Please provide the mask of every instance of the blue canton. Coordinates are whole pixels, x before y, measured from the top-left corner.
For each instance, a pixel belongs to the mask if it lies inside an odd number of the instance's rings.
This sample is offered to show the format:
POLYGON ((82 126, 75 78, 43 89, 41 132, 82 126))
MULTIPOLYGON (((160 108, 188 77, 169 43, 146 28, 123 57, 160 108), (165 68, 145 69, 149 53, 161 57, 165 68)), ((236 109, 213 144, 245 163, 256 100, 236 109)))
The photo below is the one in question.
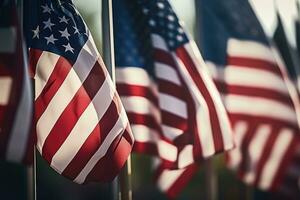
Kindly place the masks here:
POLYGON ((118 67, 139 67, 147 70, 150 75, 153 75, 153 46, 151 42, 151 34, 154 33, 161 36, 166 42, 168 47, 171 51, 188 42, 188 38, 179 22, 179 21, 171 6, 167 0, 114 0, 113 2, 115 47, 116 65, 118 67))
POLYGON ((39 49, 43 51, 48 51, 62 56, 68 60, 73 64, 76 60, 78 55, 83 46, 86 42, 90 33, 86 27, 85 24, 76 9, 73 5, 71 1, 61 1, 61 4, 56 4, 50 0, 36 0, 36 6, 31 9, 31 13, 24 16, 32 16, 25 19, 26 26, 26 37, 28 46, 31 48, 39 49))
POLYGON ((234 38, 242 40, 250 40, 259 42, 268 45, 268 41, 262 28, 257 18, 248 1, 242 0, 201 0, 200 13, 200 21, 197 23, 200 23, 199 29, 200 39, 200 49, 205 60, 209 60, 223 66, 226 64, 227 50, 227 42, 229 38, 234 38))

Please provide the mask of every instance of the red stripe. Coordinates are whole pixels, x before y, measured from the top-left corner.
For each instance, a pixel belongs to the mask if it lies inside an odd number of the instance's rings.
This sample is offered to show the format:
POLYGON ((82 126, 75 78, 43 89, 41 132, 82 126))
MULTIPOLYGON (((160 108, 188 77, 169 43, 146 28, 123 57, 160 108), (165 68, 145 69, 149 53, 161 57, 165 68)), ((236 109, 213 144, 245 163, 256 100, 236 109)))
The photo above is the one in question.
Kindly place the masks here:
POLYGON ((176 180, 172 185, 167 191, 167 196, 171 199, 175 199, 178 195, 186 186, 191 180, 195 175, 199 167, 195 164, 194 165, 188 166, 184 171, 176 180))
POLYGON ((16 53, 0 53, 0 75, 5 76, 12 76, 17 69, 19 69, 19 66, 17 66, 16 53))
POLYGON ((38 49, 33 49, 31 48, 29 52, 29 71, 30 77, 34 77, 36 73, 36 69, 38 61, 40 58, 43 52, 44 51, 42 51, 38 49))
MULTIPOLYGON (((155 130, 159 133, 161 133, 161 129, 160 125, 155 117, 149 114, 149 115, 135 113, 129 112, 127 112, 127 115, 130 122, 130 124, 134 125, 135 124, 140 125, 144 125, 149 127, 150 128, 155 130)), ((136 132, 135 134, 137 134, 136 132)))
POLYGON ((275 142, 279 135, 280 130, 281 131, 279 127, 275 126, 273 126, 272 129, 272 131, 266 143, 263 148, 262 155, 261 155, 257 164, 256 170, 256 174, 255 185, 259 185, 258 184, 262 178, 262 172, 265 165, 268 160, 269 159, 274 147, 275 142))
POLYGON ((215 81, 217 87, 220 92, 226 94, 234 94, 248 96, 255 97, 259 97, 277 101, 282 103, 293 108, 294 108, 293 103, 290 97, 286 94, 270 89, 263 88, 257 87, 246 86, 227 84, 221 81, 215 81))
MULTIPOLYGON (((48 105, 52 99, 63 83, 71 69, 72 69, 72 65, 64 58, 60 57, 57 62, 45 86, 40 94, 37 98, 35 102, 35 116, 36 120, 38 120, 46 109, 48 105)), ((46 66, 41 66, 44 67, 48 67, 46 66)), ((34 58, 33 56, 32 59, 34 58)))
POLYGON ((75 179, 88 162, 100 147, 103 142, 110 131, 114 126, 120 117, 120 106, 118 100, 116 96, 114 96, 114 100, 113 100, 103 116, 92 132, 90 134, 78 151, 75 156, 63 172, 63 176, 64 175, 73 179, 75 179))
POLYGON ((183 101, 186 101, 186 98, 187 88, 184 88, 168 81, 162 80, 163 79, 158 79, 158 88, 160 93, 164 93, 177 98, 183 101))
POLYGON ((294 167, 299 170, 299 153, 297 150, 297 146, 298 148, 300 143, 300 139, 299 137, 297 132, 295 132, 292 140, 290 144, 281 161, 275 177, 273 183, 271 190, 276 190, 283 184, 288 186, 289 185, 284 182, 285 177, 289 176, 287 174, 289 171, 288 167, 294 167))
POLYGON ((224 150, 224 146, 222 136, 222 132, 220 127, 220 123, 218 117, 215 105, 213 100, 201 76, 198 71, 198 70, 190 56, 184 47, 182 47, 176 49, 176 53, 178 57, 183 63, 185 67, 189 73, 194 82, 206 101, 209 111, 212 130, 214 141, 215 151, 218 152, 224 150))
POLYGON ((77 122, 81 115, 86 109, 91 102, 91 101, 101 87, 105 79, 104 73, 98 62, 96 62, 90 73, 84 82, 82 87, 80 87, 69 104, 68 104, 50 132, 47 137, 44 143, 42 153, 43 151, 43 156, 50 164, 52 159, 52 158, 63 143, 66 139, 77 122))
POLYGON ((168 65, 173 68, 177 68, 175 67, 177 66, 174 59, 171 54, 166 51, 159 49, 155 48, 154 50, 154 54, 155 62, 158 62, 168 65))
POLYGON ((182 131, 187 131, 188 125, 187 120, 171 113, 166 111, 161 111, 162 115, 162 124, 179 129, 184 130, 182 131))
POLYGON ((148 142, 143 142, 135 141, 134 143, 133 150, 134 152, 139 153, 148 154, 152 155, 157 156, 158 154, 157 144, 148 142))
POLYGON ((242 141, 240 145, 241 145, 240 149, 242 156, 241 161, 238 167, 238 172, 241 176, 245 175, 243 174, 248 171, 248 167, 250 166, 251 158, 249 150, 250 143, 251 143, 253 138, 257 132, 257 126, 259 126, 255 123, 251 123, 251 126, 249 126, 242 141))
POLYGON ((270 124, 271 126, 276 125, 282 127, 287 127, 296 131, 298 130, 298 125, 281 120, 273 118, 267 116, 255 115, 251 115, 240 113, 229 113, 230 120, 233 124, 236 122, 243 120, 247 121, 251 126, 252 123, 263 124, 270 124))
POLYGON ((143 86, 129 84, 117 83, 117 90, 120 96, 136 96, 143 97, 147 99, 152 102, 152 103, 158 107, 158 103, 156 95, 151 90, 150 88, 143 86))
POLYGON ((124 135, 129 134, 126 129, 123 135, 118 137, 113 141, 104 157, 100 159, 86 178, 85 182, 98 181, 96 182, 103 181, 111 181, 118 174, 125 163, 131 151, 132 145, 132 143, 126 140, 124 136, 124 135))
POLYGON ((257 58, 241 57, 232 56, 228 56, 227 61, 228 65, 231 65, 237 67, 247 67, 249 68, 262 70, 271 72, 272 73, 282 76, 282 74, 279 67, 274 63, 269 61, 257 58))

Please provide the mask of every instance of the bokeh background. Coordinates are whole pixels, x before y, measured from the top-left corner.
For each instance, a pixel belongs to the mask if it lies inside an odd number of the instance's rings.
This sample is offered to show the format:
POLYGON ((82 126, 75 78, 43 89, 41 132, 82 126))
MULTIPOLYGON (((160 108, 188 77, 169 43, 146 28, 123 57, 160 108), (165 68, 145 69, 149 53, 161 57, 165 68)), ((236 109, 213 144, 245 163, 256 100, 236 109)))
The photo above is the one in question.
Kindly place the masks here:
MULTIPOLYGON (((113 192, 111 184, 91 184, 82 186, 73 183, 55 173, 38 155, 37 157, 37 194, 38 200, 109 200, 113 198, 113 192)), ((295 0, 251 0, 251 3, 257 14, 267 34, 271 37, 276 27, 276 18, 275 9, 278 8, 284 24, 289 41, 292 46, 296 45, 294 21, 298 16, 295 0)), ((224 158, 221 154, 213 159, 213 164, 214 170, 217 174, 218 199, 223 200, 253 199, 257 200, 264 199, 271 199, 271 195, 254 189, 250 187, 246 187, 235 178, 234 174, 225 168, 224 163, 224 158)), ((150 157, 139 155, 133 155, 132 160, 132 181, 134 200, 142 200, 153 199, 162 200, 167 198, 155 188, 152 181, 152 161, 150 157)), ((28 169, 14 164, 0 163, 0 199, 24 200, 28 199, 28 169)), ((74 1, 89 27, 94 37, 97 46, 100 52, 106 51, 102 47, 101 0, 76 0, 74 1)), ((170 0, 175 10, 193 37, 194 37, 196 32, 195 23, 195 5, 194 0, 170 0)), ((205 191, 204 174, 205 172, 202 167, 197 174, 181 194, 178 199, 182 200, 205 199, 205 191)))

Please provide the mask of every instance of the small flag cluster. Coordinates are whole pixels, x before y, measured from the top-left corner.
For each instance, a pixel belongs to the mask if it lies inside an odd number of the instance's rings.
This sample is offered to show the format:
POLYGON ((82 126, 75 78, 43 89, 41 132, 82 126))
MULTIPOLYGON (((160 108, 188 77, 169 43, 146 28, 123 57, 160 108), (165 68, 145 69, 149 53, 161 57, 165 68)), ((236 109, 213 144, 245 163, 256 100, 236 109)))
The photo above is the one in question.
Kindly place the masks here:
POLYGON ((235 170, 242 181, 263 190, 278 192, 290 198, 300 198, 299 180, 300 176, 300 111, 298 77, 299 53, 289 48, 280 19, 273 43, 266 35, 248 1, 240 0, 201 0, 199 31, 200 44, 199 48, 187 33, 167 0, 113 0, 116 83, 115 87, 94 44, 93 37, 72 1, 31 0, 24 3, 24 41, 14 1, 3 1, 0 5, 0 158, 8 161, 31 163, 34 144, 42 156, 54 170, 77 183, 112 180, 122 168, 132 150, 137 153, 150 154, 158 160, 155 179, 159 188, 171 198, 175 198, 194 175, 203 161, 219 153, 226 152, 227 166, 235 170))

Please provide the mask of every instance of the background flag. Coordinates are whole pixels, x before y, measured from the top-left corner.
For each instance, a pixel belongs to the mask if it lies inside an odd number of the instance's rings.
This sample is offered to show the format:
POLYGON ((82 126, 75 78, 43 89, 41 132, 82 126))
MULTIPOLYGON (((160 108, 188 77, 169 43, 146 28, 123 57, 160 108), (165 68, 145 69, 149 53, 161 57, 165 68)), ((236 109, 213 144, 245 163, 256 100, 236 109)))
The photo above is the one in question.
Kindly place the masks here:
POLYGON ((294 178, 299 176, 299 170, 294 170, 290 173, 297 157, 299 145, 299 126, 295 110, 297 105, 292 98, 296 94, 291 94, 288 74, 283 66, 277 64, 271 47, 248 1, 240 0, 202 0, 200 28, 201 34, 201 48, 204 58, 209 66, 218 88, 222 94, 224 103, 232 123, 237 144, 237 148, 230 152, 228 156, 228 165, 236 170, 239 176, 244 182, 265 190, 288 190, 293 188, 284 179, 291 173, 294 178))
POLYGON ((200 161, 217 153, 231 149, 233 145, 232 130, 218 92, 208 72, 200 54, 194 42, 187 35, 172 8, 167 0, 154 0, 150 1, 142 0, 114 0, 114 25, 117 87, 127 112, 136 141, 134 147, 135 152, 156 155, 161 161, 156 173, 156 180, 160 189, 170 197, 175 197, 189 180, 198 167, 195 162, 200 161))
POLYGON ((1 1, 0 6, 0 158, 9 161, 21 163, 29 163, 32 161, 33 145, 33 139, 31 136, 30 131, 32 119, 32 102, 31 87, 27 70, 26 60, 24 54, 24 49, 22 41, 21 29, 20 29, 15 1, 1 1))
POLYGON ((115 177, 125 162, 131 150, 133 143, 133 139, 126 114, 118 95, 99 54, 95 46, 92 36, 71 0, 61 1, 62 5, 50 0, 40 0, 36 1, 27 1, 25 17, 27 16, 26 32, 28 44, 30 48, 30 67, 35 84, 35 118, 37 138, 37 148, 48 163, 59 173, 78 183, 83 183, 91 181, 108 181, 115 177))

